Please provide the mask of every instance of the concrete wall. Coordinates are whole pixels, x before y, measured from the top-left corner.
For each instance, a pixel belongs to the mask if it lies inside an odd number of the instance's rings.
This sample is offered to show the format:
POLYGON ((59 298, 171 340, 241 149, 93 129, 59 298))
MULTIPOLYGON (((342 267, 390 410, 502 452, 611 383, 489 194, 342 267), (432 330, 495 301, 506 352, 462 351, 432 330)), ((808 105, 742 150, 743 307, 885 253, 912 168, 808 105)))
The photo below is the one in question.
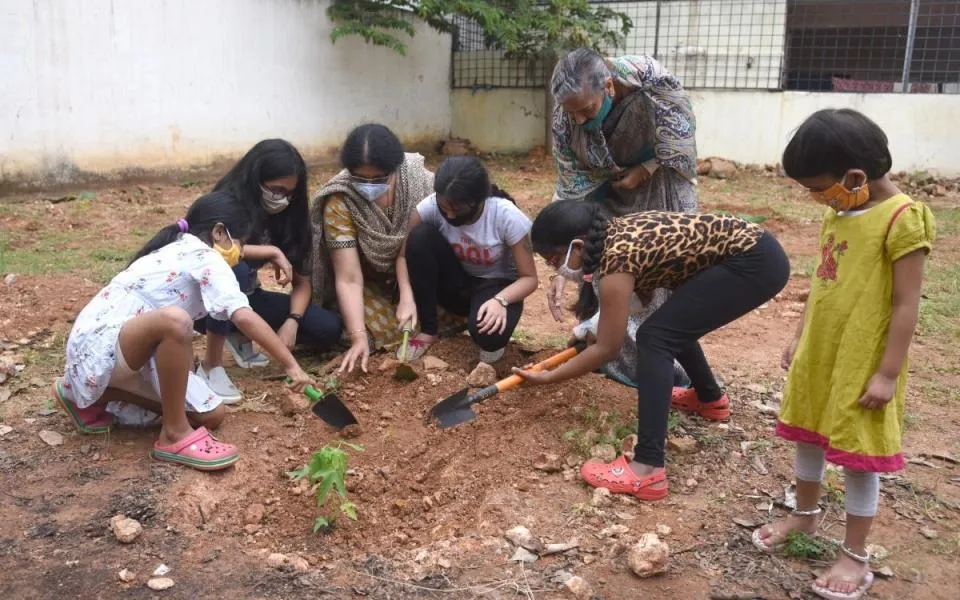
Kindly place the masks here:
MULTIPOLYGON (((808 115, 821 108, 850 107, 865 113, 879 123, 889 137, 895 170, 929 170, 952 176, 960 175, 960 119, 956 118, 959 100, 954 95, 848 94, 826 93, 704 90, 691 92, 698 125, 697 141, 700 157, 719 156, 746 163, 769 164, 778 163, 790 134, 808 115)), ((486 151, 525 151, 545 142, 542 115, 543 95, 539 90, 507 90, 481 91, 458 90, 453 95, 453 135, 469 138, 479 149, 486 151)))
POLYGON ((489 152, 524 152, 537 145, 543 144, 546 129, 544 91, 535 89, 506 89, 484 90, 456 89, 451 91, 452 119, 452 135, 469 139, 476 147, 489 152))
POLYGON ((783 150, 791 134, 808 115, 822 108, 853 108, 871 117, 888 135, 895 170, 928 170, 951 176, 960 175, 960 121, 956 117, 960 102, 956 96, 944 94, 851 94, 795 92, 695 91, 691 93, 697 118, 698 132, 698 149, 701 156, 722 156, 739 162, 767 164, 779 162, 783 150))
POLYGON ((372 120, 382 121, 407 140, 446 138, 450 128, 450 40, 419 24, 404 57, 351 37, 331 44, 326 0, 40 0, 0 0, 0 183, 22 181, 65 182, 87 172, 103 175, 121 169, 160 169, 207 164, 217 158, 238 156, 263 137, 285 137, 308 154, 323 152, 339 144, 352 126, 372 120))

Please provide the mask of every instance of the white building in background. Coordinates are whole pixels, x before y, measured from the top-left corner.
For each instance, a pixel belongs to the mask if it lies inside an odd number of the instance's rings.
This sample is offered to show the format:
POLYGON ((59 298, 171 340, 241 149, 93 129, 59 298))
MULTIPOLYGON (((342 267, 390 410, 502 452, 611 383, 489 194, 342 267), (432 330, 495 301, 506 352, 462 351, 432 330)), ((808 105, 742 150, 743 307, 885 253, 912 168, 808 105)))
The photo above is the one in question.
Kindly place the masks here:
MULTIPOLYGON (((349 37, 332 45, 326 12, 330 0, 0 0, 0 189, 28 183, 64 183, 84 178, 209 165, 219 159, 234 159, 261 138, 283 136, 312 158, 328 156, 355 124, 376 120, 391 126, 408 144, 431 143, 451 135, 469 138, 481 151, 522 152, 545 142, 544 68, 503 59, 502 53, 489 49, 475 27, 463 22, 453 39, 419 24, 404 57, 349 37)), ((924 169, 960 175, 960 89, 960 0, 639 0, 608 4, 631 15, 635 24, 626 51, 654 54, 691 89, 698 122, 699 153, 753 163, 776 163, 791 131, 810 113, 822 107, 854 107, 876 119, 890 136, 897 170, 924 169), (912 94, 899 94, 913 1, 917 6, 910 83, 912 94)))
POLYGON ((403 57, 353 37, 331 44, 326 0, 0 0, 0 171, 0 185, 25 181, 66 182, 88 174, 113 174, 204 165, 222 157, 234 159, 263 137, 284 137, 308 154, 321 155, 338 146, 352 126, 374 120, 385 122, 408 142, 446 138, 450 129, 450 38, 420 24, 403 57))

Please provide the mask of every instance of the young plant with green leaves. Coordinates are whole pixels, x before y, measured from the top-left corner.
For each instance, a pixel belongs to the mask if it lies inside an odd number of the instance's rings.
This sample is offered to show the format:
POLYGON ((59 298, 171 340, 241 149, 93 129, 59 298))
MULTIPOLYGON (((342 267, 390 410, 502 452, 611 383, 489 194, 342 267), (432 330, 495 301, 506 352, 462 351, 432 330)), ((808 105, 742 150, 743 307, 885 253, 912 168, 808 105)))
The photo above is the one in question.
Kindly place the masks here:
MULTIPOLYGON (((314 488, 318 508, 323 512, 333 490, 340 501, 339 512, 354 520, 358 519, 356 507, 347 497, 345 478, 348 468, 349 455, 343 448, 344 446, 356 452, 363 452, 363 447, 340 440, 335 446, 327 445, 313 453, 309 462, 300 469, 287 473, 291 480, 307 480, 314 488)), ((321 513, 315 520, 313 532, 330 527, 336 518, 336 513, 321 513)))

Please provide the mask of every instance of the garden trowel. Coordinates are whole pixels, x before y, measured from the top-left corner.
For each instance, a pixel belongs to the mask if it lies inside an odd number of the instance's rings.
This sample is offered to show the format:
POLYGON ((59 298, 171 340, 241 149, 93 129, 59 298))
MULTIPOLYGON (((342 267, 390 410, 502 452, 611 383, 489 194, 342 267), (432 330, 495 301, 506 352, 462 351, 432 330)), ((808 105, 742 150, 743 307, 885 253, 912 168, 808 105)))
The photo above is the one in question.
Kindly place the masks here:
MULTIPOLYGON (((471 406, 520 385, 524 380, 518 375, 512 375, 496 383, 469 394, 469 388, 465 388, 434 405, 430 411, 431 415, 437 419, 441 428, 447 428, 473 420, 476 414, 471 406)), ((578 354, 586 346, 578 344, 529 367, 529 371, 539 371, 552 369, 566 362, 578 354)))
MULTIPOLYGON (((312 413, 336 430, 359 423, 355 417, 334 392, 324 393, 312 386, 308 385, 304 387, 303 392, 310 401, 312 413)), ((287 379, 288 383, 292 380, 287 379)))

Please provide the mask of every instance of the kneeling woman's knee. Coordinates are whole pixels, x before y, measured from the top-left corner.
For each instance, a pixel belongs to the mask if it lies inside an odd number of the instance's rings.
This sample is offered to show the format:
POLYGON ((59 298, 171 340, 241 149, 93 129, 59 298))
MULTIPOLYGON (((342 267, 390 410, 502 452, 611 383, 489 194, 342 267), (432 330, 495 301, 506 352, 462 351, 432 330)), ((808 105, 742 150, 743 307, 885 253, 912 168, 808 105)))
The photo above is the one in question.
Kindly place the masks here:
POLYGON ((406 243, 406 255, 416 254, 424 252, 431 252, 434 245, 434 241, 440 234, 438 229, 431 224, 421 221, 409 232, 406 243))
POLYGON ((192 341, 192 335, 194 323, 191 317, 184 309, 177 307, 167 307, 158 309, 157 313, 162 316, 167 334, 172 338, 179 340, 192 341))
POLYGON ((207 428, 208 429, 217 429, 222 423, 226 416, 226 410, 224 405, 220 404, 214 409, 210 411, 202 413, 194 413, 194 418, 199 425, 207 428))

